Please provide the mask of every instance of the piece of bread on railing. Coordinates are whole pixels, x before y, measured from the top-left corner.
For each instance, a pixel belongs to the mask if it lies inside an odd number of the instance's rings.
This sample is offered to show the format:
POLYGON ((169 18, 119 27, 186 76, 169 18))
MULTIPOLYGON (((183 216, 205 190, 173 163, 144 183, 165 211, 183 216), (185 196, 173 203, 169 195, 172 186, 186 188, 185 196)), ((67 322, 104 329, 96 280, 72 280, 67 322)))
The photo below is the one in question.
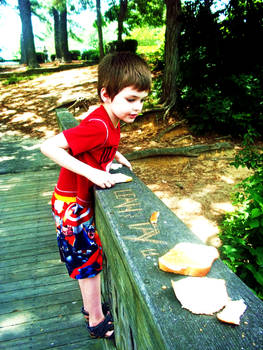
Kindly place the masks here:
POLYGON ((240 325, 240 319, 241 317, 244 313, 247 307, 243 300, 241 299, 239 300, 232 301, 234 300, 232 300, 227 303, 225 307, 221 312, 217 313, 217 318, 221 321, 225 323, 227 323, 235 325, 240 325))
POLYGON ((227 292, 225 280, 221 279, 212 278, 204 277, 187 277, 181 279, 177 281, 171 281, 173 289, 177 298, 180 302, 183 308, 185 308, 195 314, 201 314, 212 315, 217 312, 221 310, 230 300, 227 292))
POLYGON ((199 277, 204 276, 209 272, 214 261, 219 258, 219 253, 215 247, 187 242, 182 242, 177 244, 169 251, 158 259, 160 269, 166 272, 170 272, 183 275, 195 276, 199 277))

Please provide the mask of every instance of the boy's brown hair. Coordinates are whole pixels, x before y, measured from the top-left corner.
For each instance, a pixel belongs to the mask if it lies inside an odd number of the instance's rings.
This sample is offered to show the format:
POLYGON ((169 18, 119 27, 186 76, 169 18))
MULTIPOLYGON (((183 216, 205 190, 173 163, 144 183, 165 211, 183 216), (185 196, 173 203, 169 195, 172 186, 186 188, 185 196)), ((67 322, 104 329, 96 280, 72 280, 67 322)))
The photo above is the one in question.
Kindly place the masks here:
POLYGON ((139 56, 133 53, 129 52, 117 52, 105 56, 100 63, 98 69, 98 94, 100 98, 100 92, 103 87, 105 88, 107 93, 112 100, 120 91, 126 87, 131 86, 140 91, 146 91, 150 92, 151 86, 151 73, 149 68, 146 62, 139 56))

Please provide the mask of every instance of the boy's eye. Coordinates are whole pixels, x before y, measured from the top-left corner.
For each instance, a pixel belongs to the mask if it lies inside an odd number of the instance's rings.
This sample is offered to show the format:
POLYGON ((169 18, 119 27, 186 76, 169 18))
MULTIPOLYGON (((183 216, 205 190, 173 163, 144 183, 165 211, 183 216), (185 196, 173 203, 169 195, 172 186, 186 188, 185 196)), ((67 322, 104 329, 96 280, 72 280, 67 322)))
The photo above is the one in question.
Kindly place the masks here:
MULTIPOLYGON (((131 103, 136 101, 138 99, 132 98, 127 98, 126 100, 131 103)), ((143 98, 139 100, 141 101, 139 102, 144 103, 145 102, 145 98, 143 98)))

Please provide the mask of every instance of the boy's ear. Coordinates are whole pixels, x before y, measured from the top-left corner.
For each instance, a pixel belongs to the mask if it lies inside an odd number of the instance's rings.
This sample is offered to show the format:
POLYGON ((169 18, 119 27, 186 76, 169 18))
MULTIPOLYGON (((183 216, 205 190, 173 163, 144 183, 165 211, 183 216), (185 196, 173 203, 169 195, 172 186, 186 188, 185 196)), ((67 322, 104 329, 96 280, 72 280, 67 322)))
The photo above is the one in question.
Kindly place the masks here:
POLYGON ((100 92, 100 96, 102 101, 105 103, 110 101, 110 98, 105 88, 103 87, 100 92))

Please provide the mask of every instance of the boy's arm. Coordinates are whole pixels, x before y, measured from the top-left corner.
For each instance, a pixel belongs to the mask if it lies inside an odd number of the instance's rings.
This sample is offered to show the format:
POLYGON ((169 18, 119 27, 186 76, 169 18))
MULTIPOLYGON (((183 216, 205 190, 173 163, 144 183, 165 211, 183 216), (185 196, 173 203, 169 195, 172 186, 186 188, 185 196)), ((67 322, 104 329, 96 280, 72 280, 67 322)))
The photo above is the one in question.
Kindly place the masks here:
POLYGON ((102 188, 107 188, 112 187, 115 183, 114 179, 112 174, 106 172, 92 167, 80 161, 74 157, 70 155, 67 151, 69 147, 68 143, 63 133, 61 133, 45 141, 41 146, 41 152, 45 155, 51 159, 60 166, 65 168, 80 175, 85 177, 95 184, 102 188))
POLYGON ((116 161, 121 164, 127 167, 131 170, 132 170, 132 166, 130 162, 118 151, 117 150, 115 157, 116 161))

